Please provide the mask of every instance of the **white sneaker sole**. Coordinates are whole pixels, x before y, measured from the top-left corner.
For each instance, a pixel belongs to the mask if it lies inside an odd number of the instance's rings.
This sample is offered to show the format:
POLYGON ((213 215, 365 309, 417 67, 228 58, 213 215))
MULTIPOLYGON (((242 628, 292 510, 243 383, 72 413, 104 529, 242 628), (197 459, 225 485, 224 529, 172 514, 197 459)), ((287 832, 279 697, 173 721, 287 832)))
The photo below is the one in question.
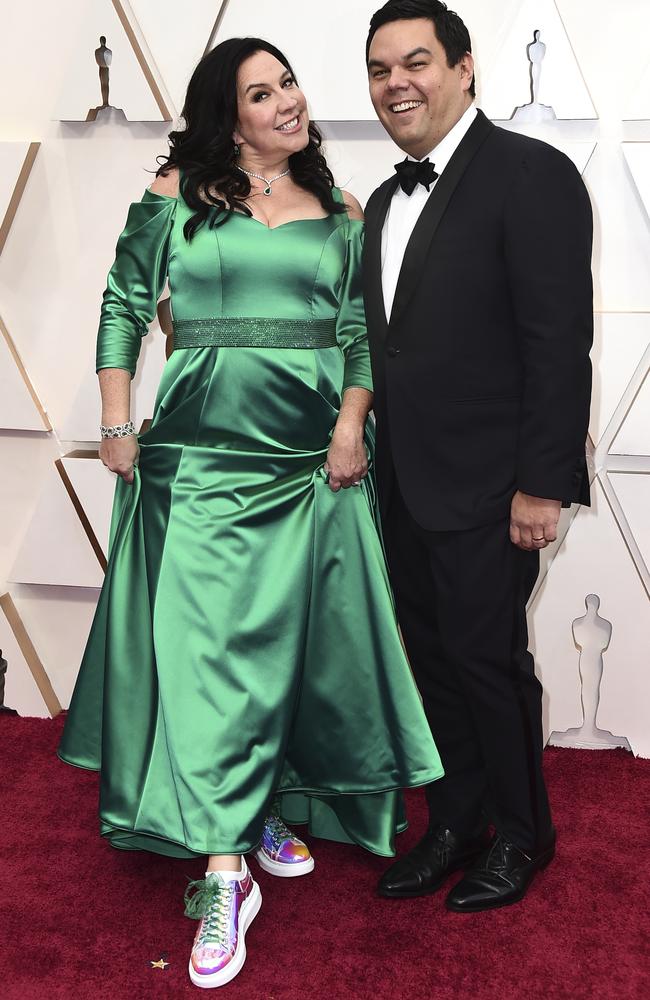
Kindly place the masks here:
POLYGON ((261 848, 254 852, 254 856, 261 868, 270 874, 280 877, 296 877, 308 874, 314 869, 315 865, 313 857, 301 862, 291 863, 285 863, 274 861, 267 856, 261 848))
POLYGON ((232 959, 223 969, 211 974, 200 974, 195 971, 190 958, 189 967, 189 976, 192 983, 198 987, 207 989, 220 987, 228 983, 241 971, 246 959, 245 933, 259 911, 262 901, 261 890, 255 881, 251 892, 242 905, 239 917, 239 930, 237 946, 232 959))

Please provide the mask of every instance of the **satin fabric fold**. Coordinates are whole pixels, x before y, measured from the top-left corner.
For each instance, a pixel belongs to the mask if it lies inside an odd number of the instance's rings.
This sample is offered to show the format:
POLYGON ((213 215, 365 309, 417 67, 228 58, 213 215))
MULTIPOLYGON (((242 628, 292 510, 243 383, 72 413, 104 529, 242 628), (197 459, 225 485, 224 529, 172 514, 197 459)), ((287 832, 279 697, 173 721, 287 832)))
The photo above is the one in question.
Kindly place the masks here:
MULTIPOLYGON (((112 281, 125 300, 115 310, 106 297, 100 333, 102 357, 109 362, 132 353, 145 301, 153 302, 160 283, 159 262, 166 257, 175 315, 228 315, 268 315, 293 320, 336 317, 338 346, 327 348, 202 347, 175 350, 164 369, 151 429, 140 438, 141 455, 133 486, 117 480, 108 570, 73 697, 59 755, 70 763, 101 770, 100 811, 102 833, 118 848, 152 850, 177 857, 249 851, 259 843, 266 811, 277 795, 286 819, 309 822, 313 834, 357 843, 379 854, 392 855, 394 834, 405 825, 400 789, 436 780, 442 769, 399 638, 376 517, 372 473, 360 487, 332 493, 323 468, 345 385, 369 385, 358 267, 362 228, 340 215, 270 230, 241 215, 217 229, 204 228, 190 246, 181 237, 187 206, 159 200, 149 222, 159 229, 160 245, 140 226, 131 230, 128 271, 142 246, 138 275, 149 275, 148 292, 140 290, 134 310, 127 278, 112 281)), ((119 245, 115 271, 124 271, 119 245)), ((372 455, 372 427, 368 425, 367 448, 372 455)))

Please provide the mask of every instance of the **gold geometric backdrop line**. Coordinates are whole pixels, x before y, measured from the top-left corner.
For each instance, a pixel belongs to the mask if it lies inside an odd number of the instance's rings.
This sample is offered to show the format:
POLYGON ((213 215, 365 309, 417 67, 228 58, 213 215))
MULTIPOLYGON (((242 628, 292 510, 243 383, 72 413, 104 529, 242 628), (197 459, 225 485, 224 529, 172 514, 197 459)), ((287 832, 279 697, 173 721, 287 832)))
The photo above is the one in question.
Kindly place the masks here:
POLYGON ((114 121, 172 121, 173 110, 163 82, 157 77, 154 60, 128 4, 115 0, 93 0, 92 4, 82 5, 71 33, 71 39, 75 52, 74 58, 68 61, 53 116, 63 122, 98 122, 107 118, 114 121))
POLYGON ((212 41, 218 31, 228 0, 192 0, 191 6, 192 16, 184 19, 182 30, 169 30, 169 26, 178 20, 178 4, 176 0, 121 0, 124 11, 139 39, 150 68, 157 71, 158 77, 164 85, 166 95, 178 114, 182 109, 188 82, 194 66, 212 46, 212 41))
MULTIPOLYGON (((90 543, 103 571, 107 570, 107 561, 98 539, 84 510, 81 502, 68 475, 62 460, 57 458, 55 465, 90 543)), ((96 451, 79 451, 68 452, 67 458, 99 458, 96 451)))
POLYGON ((0 224, 0 254, 3 249, 20 201, 37 154, 40 146, 40 142, 30 142, 22 166, 15 182, 13 192, 10 197, 2 220, 0 224))
POLYGON ((120 0, 112 0, 117 15, 121 22, 128 39, 161 113, 163 118, 168 121, 172 120, 173 116, 161 92, 148 64, 145 56, 123 6, 120 0))
MULTIPOLYGON (((52 431, 52 427, 47 414, 40 401, 18 352, 6 326, 0 315, 0 335, 4 340, 18 372, 24 383, 25 387, 31 398, 42 422, 44 431, 52 431)), ((5 377, 8 377, 8 373, 5 373, 5 377)))
POLYGON ((7 620, 42 697, 52 718, 56 717, 61 712, 62 708, 45 669, 27 632, 16 607, 9 593, 0 596, 0 606, 7 620))

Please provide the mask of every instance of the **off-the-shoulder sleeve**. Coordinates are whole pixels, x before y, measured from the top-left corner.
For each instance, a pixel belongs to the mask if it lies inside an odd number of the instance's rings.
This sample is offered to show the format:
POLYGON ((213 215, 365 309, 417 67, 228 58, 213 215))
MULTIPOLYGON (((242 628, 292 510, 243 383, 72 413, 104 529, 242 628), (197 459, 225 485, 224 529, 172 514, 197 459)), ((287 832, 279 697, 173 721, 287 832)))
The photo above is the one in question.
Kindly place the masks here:
POLYGON ((176 199, 157 195, 147 190, 141 201, 130 206, 126 225, 117 242, 115 261, 109 273, 102 306, 97 340, 96 369, 109 368, 127 369, 134 376, 143 337, 155 315, 157 302, 166 281, 170 238, 177 204, 176 199))
POLYGON ((343 391, 348 388, 359 387, 372 391, 373 387, 367 338, 366 324, 362 290, 361 259, 364 227, 361 221, 349 220, 348 228, 346 263, 342 283, 340 303, 337 324, 337 338, 345 356, 343 391))

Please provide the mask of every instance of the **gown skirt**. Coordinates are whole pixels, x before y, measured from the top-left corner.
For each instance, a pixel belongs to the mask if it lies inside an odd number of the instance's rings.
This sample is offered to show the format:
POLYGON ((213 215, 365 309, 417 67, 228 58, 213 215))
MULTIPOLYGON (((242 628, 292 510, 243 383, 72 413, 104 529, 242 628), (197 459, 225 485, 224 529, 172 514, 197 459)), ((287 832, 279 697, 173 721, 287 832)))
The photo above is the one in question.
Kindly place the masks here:
MULTIPOLYGON (((200 347, 174 350, 164 369, 151 428, 140 437, 140 458, 132 486, 117 479, 107 572, 58 755, 68 763, 100 771, 100 831, 116 848, 149 850, 177 857, 252 851, 260 841, 265 815, 276 797, 287 822, 308 822, 314 835, 358 844, 382 856, 394 854, 394 834, 405 826, 401 788, 435 781, 443 772, 400 641, 378 526, 372 473, 358 486, 332 493, 323 466, 339 407, 344 361, 340 348, 200 347)), ((368 426, 367 447, 372 450, 372 426, 368 426)))

